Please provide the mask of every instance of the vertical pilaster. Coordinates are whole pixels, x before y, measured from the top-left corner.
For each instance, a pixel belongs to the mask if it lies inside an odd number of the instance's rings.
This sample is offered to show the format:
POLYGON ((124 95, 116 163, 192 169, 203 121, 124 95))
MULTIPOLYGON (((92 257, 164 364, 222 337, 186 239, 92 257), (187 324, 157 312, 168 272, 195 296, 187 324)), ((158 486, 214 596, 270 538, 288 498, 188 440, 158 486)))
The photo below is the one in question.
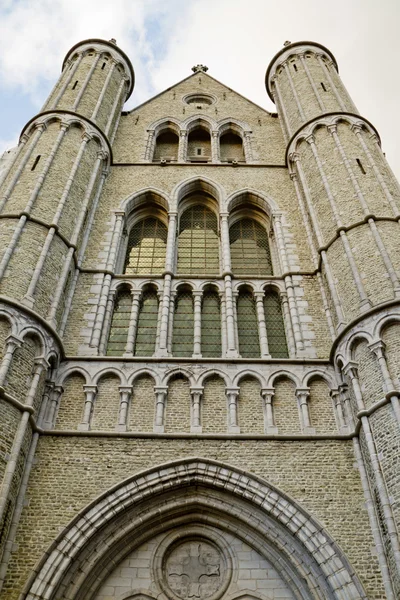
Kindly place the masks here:
POLYGON ((194 305, 194 339, 193 358, 201 358, 201 317, 202 297, 203 295, 202 291, 193 291, 194 305))
POLYGON ((190 388, 192 402, 191 403, 191 433, 202 433, 201 416, 201 401, 203 393, 204 388, 200 387, 192 387, 190 388))
POLYGON ((255 296, 257 315, 259 334, 260 352, 262 358, 272 358, 269 352, 267 334, 265 318, 264 305, 264 292, 257 292, 253 295, 255 296))
POLYGON ((309 411, 308 402, 310 391, 308 388, 296 388, 296 396, 298 404, 301 428, 304 434, 315 434, 315 429, 311 425, 309 411))
POLYGON ((136 336, 140 304, 141 293, 138 291, 131 291, 132 299, 132 304, 130 316, 128 332, 126 345, 123 357, 132 357, 134 353, 135 342, 136 336))
POLYGON ((154 433, 164 433, 165 427, 165 410, 168 391, 168 387, 164 386, 154 386, 155 395, 155 399, 156 405, 155 414, 154 433))
POLYGON ((273 398, 275 391, 273 388, 264 388, 260 390, 263 401, 264 417, 264 432, 269 435, 273 435, 278 433, 278 429, 275 424, 273 410, 273 398))
POLYGON ((240 388, 236 387, 227 387, 226 392, 228 411, 228 433, 231 433, 235 434, 240 433, 240 428, 238 422, 238 400, 240 388))
POLYGON ((78 430, 83 431, 89 431, 94 404, 97 392, 97 385, 84 385, 85 401, 82 422, 78 426, 78 430))
POLYGON ((120 403, 118 417, 118 422, 116 426, 116 431, 127 431, 128 412, 133 390, 132 386, 119 386, 120 398, 120 403))

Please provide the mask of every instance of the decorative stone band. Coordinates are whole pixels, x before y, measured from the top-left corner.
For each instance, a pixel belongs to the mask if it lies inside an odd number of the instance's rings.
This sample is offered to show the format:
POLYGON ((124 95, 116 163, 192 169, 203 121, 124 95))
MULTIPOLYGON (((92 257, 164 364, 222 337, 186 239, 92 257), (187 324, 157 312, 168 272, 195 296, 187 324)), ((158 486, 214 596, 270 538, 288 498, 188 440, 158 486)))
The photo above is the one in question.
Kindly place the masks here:
POLYGON ((156 533, 149 523, 158 522, 162 528, 171 517, 177 526, 177 510, 182 504, 182 524, 195 515, 199 524, 205 519, 207 526, 223 522, 241 532, 265 553, 270 546, 268 539, 272 536, 274 548, 271 552, 281 571, 291 575, 291 585, 299 598, 308 596, 311 590, 322 600, 332 599, 360 600, 366 597, 358 578, 342 552, 324 528, 298 504, 262 479, 233 467, 210 460, 189 458, 160 466, 138 474, 111 489, 79 513, 48 549, 27 583, 22 595, 25 600, 54 600, 63 594, 71 598, 78 589, 84 595, 89 591, 85 588, 99 576, 99 584, 126 551, 127 540, 134 540, 138 545, 156 533), (180 495, 174 494, 174 489, 180 489, 180 495))

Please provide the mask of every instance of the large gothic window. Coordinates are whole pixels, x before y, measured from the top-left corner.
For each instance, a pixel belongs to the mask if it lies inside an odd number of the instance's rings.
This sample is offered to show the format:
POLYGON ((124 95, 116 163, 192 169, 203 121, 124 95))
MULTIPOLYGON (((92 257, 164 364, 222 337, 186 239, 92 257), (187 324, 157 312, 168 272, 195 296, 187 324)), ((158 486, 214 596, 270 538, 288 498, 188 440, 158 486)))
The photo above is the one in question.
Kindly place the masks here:
POLYGON ((220 141, 220 158, 222 162, 233 162, 231 161, 244 162, 245 158, 242 140, 240 136, 232 132, 227 132, 221 136, 220 141))
POLYGON ((125 350, 127 339, 132 303, 132 298, 130 290, 126 288, 123 288, 118 291, 114 304, 114 309, 111 324, 107 348, 107 355, 112 356, 122 356, 125 350))
POLYGON ((158 298, 155 290, 151 289, 144 291, 141 301, 137 329, 135 348, 135 356, 152 356, 155 350, 156 337, 157 333, 158 309, 158 298))
POLYGON ((288 352, 280 297, 275 291, 267 291, 264 297, 264 306, 265 320, 267 332, 268 346, 269 352, 272 358, 288 358, 288 352))
POLYGON ((201 329, 201 352, 203 357, 220 357, 222 352, 221 343, 221 326, 220 303, 218 292, 212 289, 209 289, 204 292, 202 302, 201 329))
POLYGON ((160 274, 163 270, 165 266, 165 261, 167 237, 167 228, 158 218, 152 217, 146 217, 134 225, 129 234, 127 251, 126 255, 124 273, 131 275, 138 274, 160 274))
POLYGON ((272 264, 267 232, 264 227, 255 220, 250 218, 243 218, 232 225, 230 229, 230 246, 232 269, 235 276, 246 276, 254 275, 261 276, 272 275, 272 264))
POLYGON ((175 303, 175 307, 173 325, 172 354, 175 356, 192 356, 193 352, 194 334, 194 326, 193 299, 191 290, 186 290, 179 291, 175 303))
POLYGON ((254 297, 253 296, 252 291, 246 288, 242 288, 239 293, 237 304, 237 323, 239 342, 239 353, 244 358, 260 358, 260 351, 258 327, 258 322, 254 297))
POLYGON ((178 161, 178 154, 179 140, 178 136, 175 132, 171 131, 166 131, 157 136, 154 152, 153 161, 158 162, 162 160, 173 161, 178 161))
POLYGON ((199 274, 206 275, 218 275, 219 271, 219 241, 217 225, 217 217, 215 213, 203 205, 195 205, 186 209, 183 213, 180 219, 178 246, 177 272, 180 274, 193 275, 199 274))

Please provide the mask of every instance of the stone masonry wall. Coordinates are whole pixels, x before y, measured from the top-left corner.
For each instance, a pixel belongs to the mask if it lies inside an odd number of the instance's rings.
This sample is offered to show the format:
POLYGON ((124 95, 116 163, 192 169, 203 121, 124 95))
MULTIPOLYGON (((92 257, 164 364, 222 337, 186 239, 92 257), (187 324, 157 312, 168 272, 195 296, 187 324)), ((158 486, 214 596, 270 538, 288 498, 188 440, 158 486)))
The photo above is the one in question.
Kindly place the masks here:
POLYGON ((141 470, 186 456, 203 456, 237 466, 260 476, 290 495, 320 520, 346 554, 365 586, 369 600, 384 599, 375 553, 371 553, 372 541, 359 475, 355 468, 351 441, 278 442, 221 440, 125 439, 53 437, 46 436, 40 439, 36 462, 32 475, 28 495, 29 503, 24 509, 17 539, 18 549, 13 554, 2 600, 16 600, 23 584, 34 565, 57 534, 90 501, 113 485, 141 470))

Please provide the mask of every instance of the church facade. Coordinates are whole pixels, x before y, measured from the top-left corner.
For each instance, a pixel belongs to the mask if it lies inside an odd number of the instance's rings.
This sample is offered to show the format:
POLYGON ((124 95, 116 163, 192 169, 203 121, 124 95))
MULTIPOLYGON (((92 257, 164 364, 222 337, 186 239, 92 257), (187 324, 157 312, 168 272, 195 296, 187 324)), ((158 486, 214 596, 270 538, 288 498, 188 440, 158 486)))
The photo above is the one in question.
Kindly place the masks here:
POLYGON ((400 188, 382 152, 376 128, 358 112, 340 78, 334 55, 316 42, 285 43, 268 66, 265 85, 278 113, 269 113, 215 79, 199 64, 188 78, 127 113, 122 109, 134 86, 133 66, 115 41, 92 39, 77 43, 65 56, 61 76, 40 112, 23 129, 18 148, 2 159, 0 180, 0 598, 9 600, 395 600, 400 597, 400 240, 400 188))

